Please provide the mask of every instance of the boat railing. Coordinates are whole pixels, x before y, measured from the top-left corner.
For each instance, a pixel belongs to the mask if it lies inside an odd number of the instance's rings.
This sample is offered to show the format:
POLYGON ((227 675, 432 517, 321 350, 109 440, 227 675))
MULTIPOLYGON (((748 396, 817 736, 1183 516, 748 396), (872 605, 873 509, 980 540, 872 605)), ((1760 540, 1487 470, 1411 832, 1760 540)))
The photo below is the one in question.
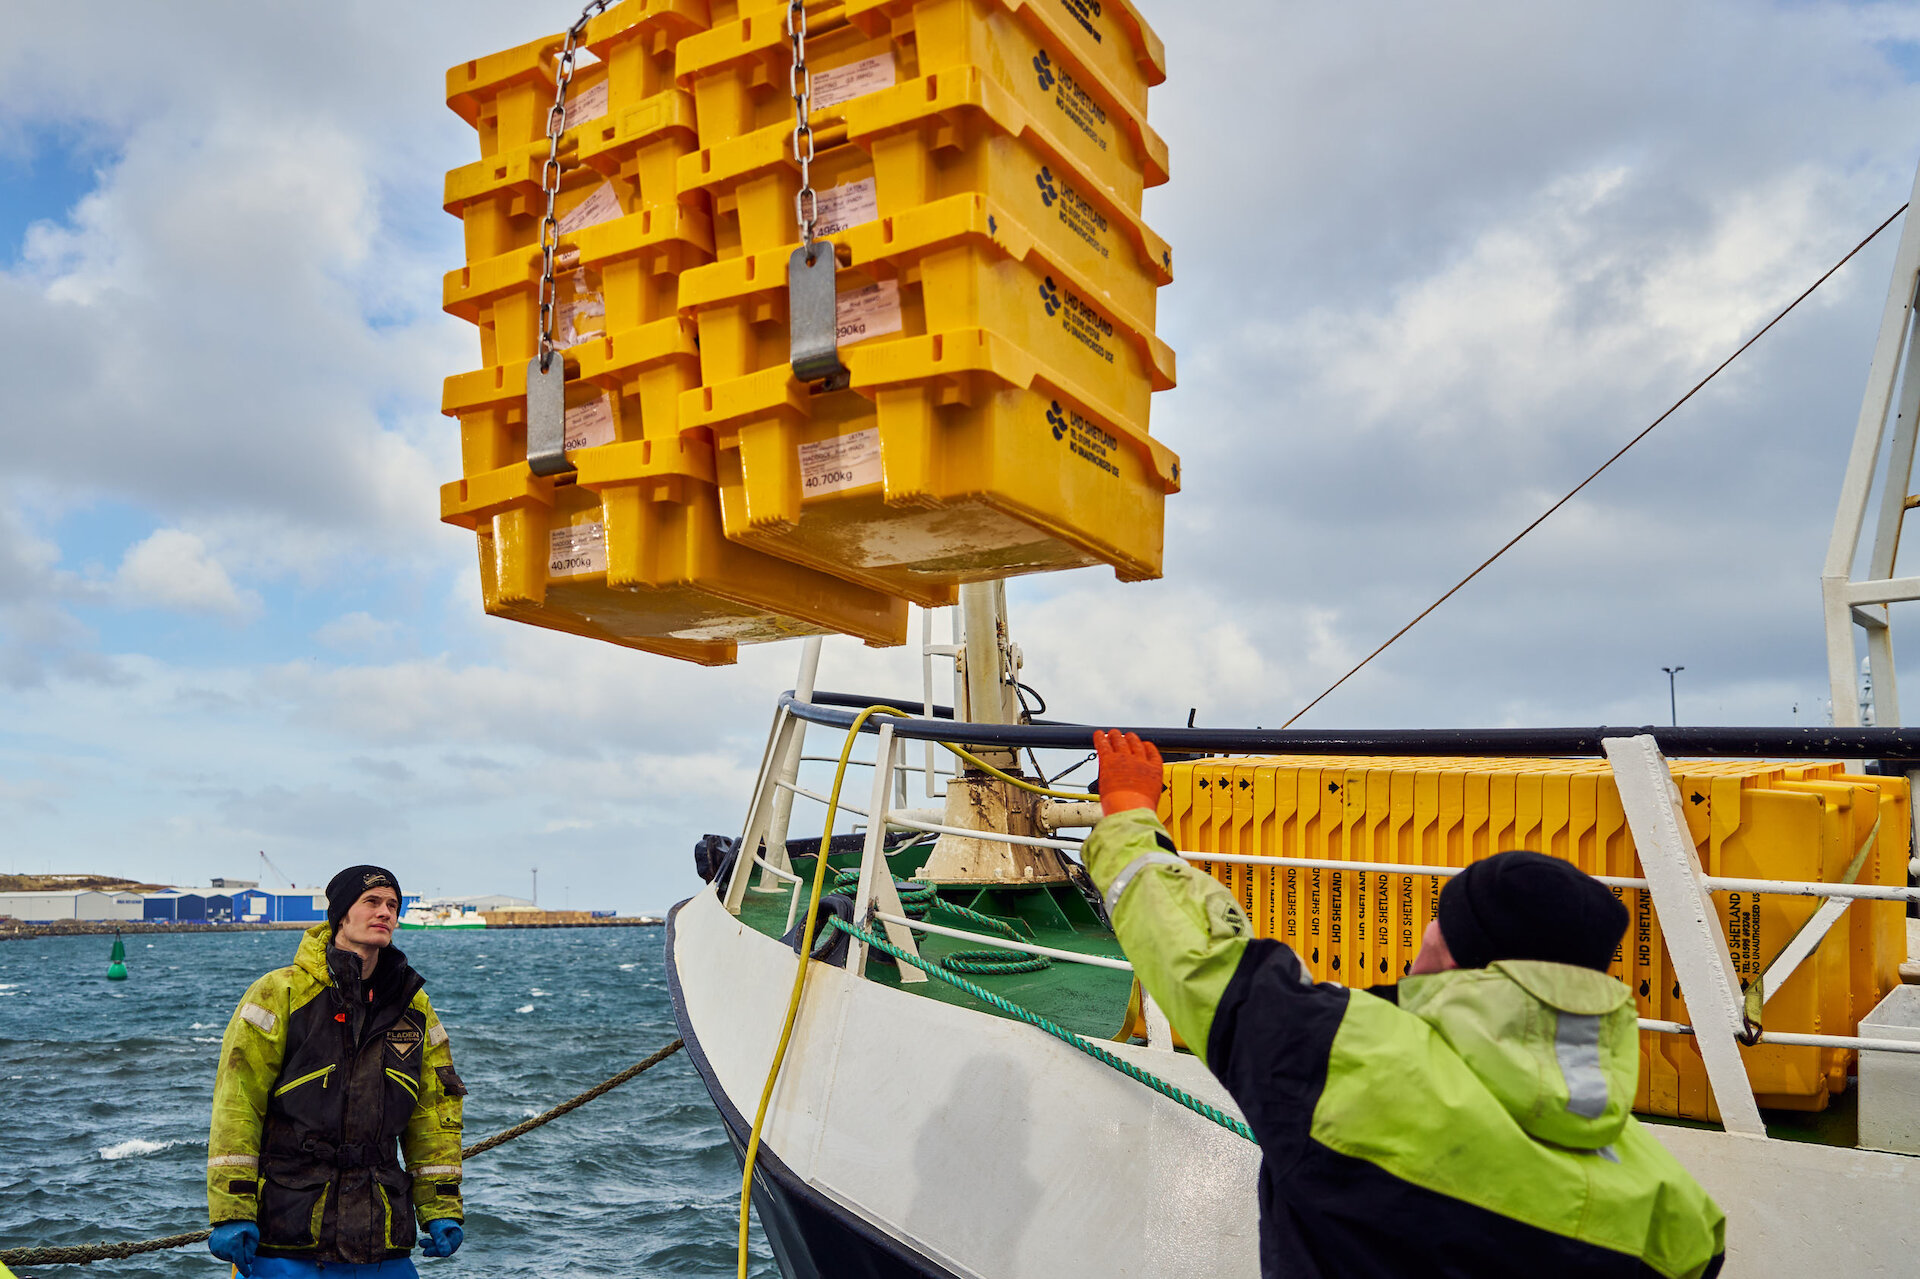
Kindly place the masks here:
MULTIPOLYGON (((1823 905, 1759 978, 1764 1001, 1812 954, 1853 902, 1920 902, 1920 888, 1706 875, 1702 868, 1664 752, 1690 756, 1808 759, 1880 759, 1901 772, 1920 763, 1920 731, 1901 729, 1797 729, 1597 728, 1309 732, 1148 727, 1133 729, 1165 750, 1200 753, 1529 756, 1603 756, 1610 766, 1644 875, 1595 877, 1610 886, 1647 892, 1693 1023, 1640 1018, 1641 1030, 1695 1037, 1726 1130, 1761 1138, 1766 1134, 1739 1050, 1744 1043, 1920 1054, 1920 1042, 1767 1030, 1751 1023, 1713 892, 1822 897, 1823 905)), ((890 944, 918 956, 917 932, 1100 967, 1130 971, 1126 960, 1063 950, 912 919, 901 906, 885 858, 888 829, 1075 851, 1080 841, 952 826, 931 810, 907 808, 895 775, 914 770, 902 759, 904 740, 1022 749, 1090 749, 1093 726, 1056 723, 997 725, 955 721, 949 708, 927 706, 932 715, 873 714, 860 728, 876 738, 875 759, 859 762, 873 770, 870 802, 863 810, 843 800, 826 818, 830 830, 842 812, 866 822, 853 917, 882 925, 890 944)), ((752 849, 724 887, 728 908, 738 913, 756 865, 763 871, 758 890, 788 892, 790 928, 805 887, 786 857, 786 806, 796 796, 826 806, 829 798, 796 784, 799 761, 839 762, 839 756, 805 756, 803 746, 808 725, 848 729, 863 709, 885 699, 810 691, 781 697, 739 847, 752 849)), ((1189 861, 1333 871, 1450 877, 1465 867, 1180 850, 1189 861)), ((863 976, 866 946, 850 938, 847 970, 863 976)), ((1079 813, 1065 813, 1056 830, 1085 824, 1079 813)), ((925 981, 923 973, 902 965, 902 982, 925 981)))

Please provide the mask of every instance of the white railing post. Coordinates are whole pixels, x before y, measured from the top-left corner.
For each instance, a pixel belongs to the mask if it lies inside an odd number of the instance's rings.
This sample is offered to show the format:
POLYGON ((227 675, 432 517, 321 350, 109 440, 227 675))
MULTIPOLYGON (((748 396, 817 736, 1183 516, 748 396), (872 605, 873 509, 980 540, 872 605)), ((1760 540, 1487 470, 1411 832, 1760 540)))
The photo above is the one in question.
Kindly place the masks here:
MULTIPOLYGON (((872 927, 875 911, 898 918, 905 915, 885 854, 888 804, 900 748, 890 723, 883 723, 879 731, 867 827, 854 903, 854 921, 862 927, 872 927)), ((917 945, 910 930, 890 921, 882 921, 888 941, 895 947, 918 957, 917 945)), ((855 977, 864 975, 868 946, 856 938, 851 938, 845 968, 855 977)), ((902 984, 915 984, 927 981, 925 974, 908 964, 899 965, 902 984)))
POLYGON ((725 905, 731 913, 738 914, 750 881, 757 848, 767 831, 776 795, 783 793, 777 784, 779 765, 788 757, 787 745, 793 735, 804 731, 804 725, 783 706, 776 710, 741 836, 736 846, 738 850, 734 867, 725 892, 725 905))
MULTIPOLYGON (((767 836, 767 861, 771 867, 787 870, 792 866, 786 850, 793 800, 792 792, 782 789, 774 794, 767 836)), ((811 701, 814 693, 822 642, 820 636, 805 639, 795 685, 795 697, 801 701, 811 701)), ((797 729, 788 735, 788 745, 779 760, 776 777, 789 782, 796 781, 800 761, 803 756, 807 724, 797 720, 797 729)), ((770 869, 762 874, 760 888, 769 889, 779 886, 779 877, 770 869)))
POLYGON ((1680 808, 1680 798, 1669 767, 1651 735, 1606 739, 1603 744, 1669 951, 1723 1124, 1730 1134, 1763 1138, 1767 1135, 1735 1038, 1745 1032, 1742 996, 1721 921, 1680 808))

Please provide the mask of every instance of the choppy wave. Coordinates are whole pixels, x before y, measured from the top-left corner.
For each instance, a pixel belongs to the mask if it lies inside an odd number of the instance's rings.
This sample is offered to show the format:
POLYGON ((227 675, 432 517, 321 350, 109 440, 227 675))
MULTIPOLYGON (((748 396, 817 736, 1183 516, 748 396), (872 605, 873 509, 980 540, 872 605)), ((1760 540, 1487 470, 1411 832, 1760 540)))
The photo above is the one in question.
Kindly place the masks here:
POLYGON ((156 1153, 177 1145, 182 1144, 182 1140, 156 1141, 134 1138, 97 1150, 99 1158, 106 1161, 113 1161, 156 1153))

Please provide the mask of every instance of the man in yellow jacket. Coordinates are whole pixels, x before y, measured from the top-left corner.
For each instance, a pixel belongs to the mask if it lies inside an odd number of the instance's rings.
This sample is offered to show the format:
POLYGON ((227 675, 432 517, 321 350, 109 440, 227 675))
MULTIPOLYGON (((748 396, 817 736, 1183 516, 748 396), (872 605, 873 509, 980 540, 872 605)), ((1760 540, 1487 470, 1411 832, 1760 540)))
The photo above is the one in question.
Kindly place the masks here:
POLYGON ((328 885, 328 921, 305 931, 293 964, 254 981, 237 1008, 222 1040, 208 1151, 209 1248, 245 1276, 274 1279, 327 1275, 327 1279, 412 1279, 416 1218, 427 1232, 421 1243, 426 1256, 448 1256, 462 1241, 461 1146, 463 1085, 453 1068, 448 1038, 403 952, 391 945, 401 901, 397 878, 379 866, 356 866, 340 872, 328 885))
POLYGON ((1630 990, 1606 974, 1627 913, 1607 889, 1569 864, 1529 852, 1498 853, 1449 880, 1410 975, 1394 986, 1355 990, 1316 981, 1283 943, 1254 937, 1242 908, 1219 882, 1183 862, 1155 814, 1163 784, 1159 752, 1132 734, 1096 733, 1103 817, 1084 846, 1086 864, 1142 985, 1235 1099, 1263 1150, 1259 1186, 1261 1272, 1270 1279, 1429 1276, 1451 1279, 1711 1279, 1724 1262, 1724 1216, 1701 1187, 1629 1113, 1638 1077, 1638 1024, 1630 990))

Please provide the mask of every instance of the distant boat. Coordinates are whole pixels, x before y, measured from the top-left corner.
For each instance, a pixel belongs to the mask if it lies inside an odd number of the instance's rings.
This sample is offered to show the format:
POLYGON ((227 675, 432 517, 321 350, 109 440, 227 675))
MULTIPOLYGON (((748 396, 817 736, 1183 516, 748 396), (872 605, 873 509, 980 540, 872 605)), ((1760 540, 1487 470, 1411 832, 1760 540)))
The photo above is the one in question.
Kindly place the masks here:
POLYGON ((448 903, 443 904, 415 903, 402 914, 399 925, 403 929, 480 929, 487 927, 485 916, 472 906, 448 903))

